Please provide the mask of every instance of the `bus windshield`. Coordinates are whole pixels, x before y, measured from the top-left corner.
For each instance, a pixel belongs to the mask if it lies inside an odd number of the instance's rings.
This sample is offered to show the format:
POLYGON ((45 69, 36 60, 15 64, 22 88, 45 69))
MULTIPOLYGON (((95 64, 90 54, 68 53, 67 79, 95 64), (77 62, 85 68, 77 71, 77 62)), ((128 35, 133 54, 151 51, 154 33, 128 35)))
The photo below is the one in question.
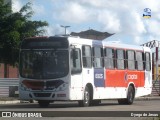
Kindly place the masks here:
POLYGON ((69 70, 68 56, 68 50, 48 50, 42 50, 38 49, 40 50, 22 50, 20 54, 20 75, 25 78, 40 79, 53 79, 63 77, 67 75, 69 70))

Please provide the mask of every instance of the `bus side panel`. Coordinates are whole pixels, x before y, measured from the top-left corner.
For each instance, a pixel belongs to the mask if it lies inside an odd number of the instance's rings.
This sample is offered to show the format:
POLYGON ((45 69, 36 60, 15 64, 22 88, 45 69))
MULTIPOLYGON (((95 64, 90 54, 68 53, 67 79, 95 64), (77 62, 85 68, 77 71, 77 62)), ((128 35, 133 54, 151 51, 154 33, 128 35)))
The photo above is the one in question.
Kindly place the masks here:
POLYGON ((105 86, 104 75, 104 69, 98 68, 100 69, 97 68, 95 69, 94 70, 94 83, 95 87, 104 87, 105 86))
POLYGON ((106 74, 105 87, 125 87, 127 88, 129 83, 132 82, 135 84, 135 87, 143 87, 144 85, 144 72, 140 71, 123 70, 106 70, 106 74))
POLYGON ((127 83, 125 81, 125 70, 108 70, 110 69, 106 70, 106 74, 105 87, 126 87, 127 85, 127 83))
POLYGON ((128 82, 133 82, 136 88, 139 87, 143 87, 145 82, 144 73, 144 71, 135 71, 131 70, 133 71, 129 70, 131 71, 128 70, 127 72, 127 76, 128 82))
POLYGON ((82 93, 83 89, 82 78, 82 74, 74 74, 76 75, 71 75, 71 79, 70 94, 70 100, 81 100, 83 95, 83 91, 82 93))

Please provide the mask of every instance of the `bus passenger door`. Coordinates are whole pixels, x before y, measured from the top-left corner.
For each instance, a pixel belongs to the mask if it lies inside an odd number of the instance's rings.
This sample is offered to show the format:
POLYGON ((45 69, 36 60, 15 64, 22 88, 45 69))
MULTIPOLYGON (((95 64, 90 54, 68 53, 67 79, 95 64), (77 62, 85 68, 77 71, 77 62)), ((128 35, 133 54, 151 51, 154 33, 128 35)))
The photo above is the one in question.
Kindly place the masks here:
POLYGON ((151 61, 151 57, 152 57, 150 53, 151 52, 145 52, 145 80, 144 87, 149 88, 153 87, 152 86, 152 74, 151 61))
POLYGON ((93 74, 92 63, 92 59, 91 46, 89 45, 83 45, 82 48, 82 54, 83 68, 83 72, 82 70, 83 76, 83 86, 86 87, 84 86, 88 83, 92 83, 93 85, 93 74))
POLYGON ((82 69, 81 54, 81 49, 79 47, 75 46, 73 47, 75 48, 71 48, 70 55, 70 61, 71 75, 71 79, 70 83, 71 81, 70 85, 71 83, 70 96, 71 100, 75 100, 82 99, 82 69))

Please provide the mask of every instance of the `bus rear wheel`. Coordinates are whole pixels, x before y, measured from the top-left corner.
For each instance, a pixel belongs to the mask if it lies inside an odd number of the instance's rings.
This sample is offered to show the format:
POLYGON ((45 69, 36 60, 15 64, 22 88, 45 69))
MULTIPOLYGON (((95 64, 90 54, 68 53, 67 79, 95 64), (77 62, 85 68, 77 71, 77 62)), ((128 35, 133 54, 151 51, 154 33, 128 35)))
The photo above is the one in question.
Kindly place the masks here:
POLYGON ((50 102, 50 101, 43 100, 39 100, 38 102, 40 107, 45 108, 49 106, 50 102))
POLYGON ((133 86, 129 86, 128 91, 127 97, 126 101, 128 105, 129 105, 133 104, 135 93, 133 86))
POLYGON ((133 104, 135 92, 133 86, 129 86, 128 90, 127 97, 126 99, 118 99, 118 103, 121 104, 126 104, 130 105, 133 104))
POLYGON ((79 102, 79 106, 83 107, 87 107, 90 106, 91 100, 91 94, 89 88, 86 86, 84 93, 84 99, 79 101, 77 102, 79 102))

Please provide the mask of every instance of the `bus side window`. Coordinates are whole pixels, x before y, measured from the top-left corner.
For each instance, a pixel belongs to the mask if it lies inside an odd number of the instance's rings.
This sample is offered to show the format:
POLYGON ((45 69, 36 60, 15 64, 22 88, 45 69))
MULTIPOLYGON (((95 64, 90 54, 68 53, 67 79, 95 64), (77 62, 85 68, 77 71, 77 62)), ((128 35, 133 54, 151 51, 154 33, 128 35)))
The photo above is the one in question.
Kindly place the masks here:
POLYGON ((125 54, 124 50, 120 49, 117 49, 116 53, 117 61, 117 69, 125 69, 126 65, 125 67, 125 54))
POLYGON ((80 49, 76 48, 77 49, 71 49, 71 72, 72 74, 76 74, 81 73, 82 69, 81 62, 81 56, 80 49))
POLYGON ((93 64, 94 68, 102 68, 103 66, 103 49, 100 47, 93 47, 93 64))
POLYGON ((144 70, 143 57, 143 56, 142 52, 136 52, 136 56, 137 66, 137 70, 144 70))
POLYGON ((104 59, 105 68, 114 69, 115 67, 115 59, 114 61, 115 57, 114 59, 115 55, 114 57, 115 52, 114 54, 114 49, 110 48, 105 48, 104 51, 105 54, 104 59))
POLYGON ((145 65, 146 71, 150 71, 151 69, 151 63, 150 59, 151 61, 150 57, 150 53, 146 52, 148 53, 145 53, 145 65))
POLYGON ((126 57, 127 55, 128 64, 127 65, 129 70, 135 70, 136 68, 135 56, 135 52, 132 50, 127 50, 126 53, 127 53, 126 57))
POLYGON ((86 45, 84 46, 82 46, 82 51, 83 63, 83 67, 86 68, 91 68, 92 67, 92 63, 91 60, 92 62, 91 48, 90 46, 86 45))

